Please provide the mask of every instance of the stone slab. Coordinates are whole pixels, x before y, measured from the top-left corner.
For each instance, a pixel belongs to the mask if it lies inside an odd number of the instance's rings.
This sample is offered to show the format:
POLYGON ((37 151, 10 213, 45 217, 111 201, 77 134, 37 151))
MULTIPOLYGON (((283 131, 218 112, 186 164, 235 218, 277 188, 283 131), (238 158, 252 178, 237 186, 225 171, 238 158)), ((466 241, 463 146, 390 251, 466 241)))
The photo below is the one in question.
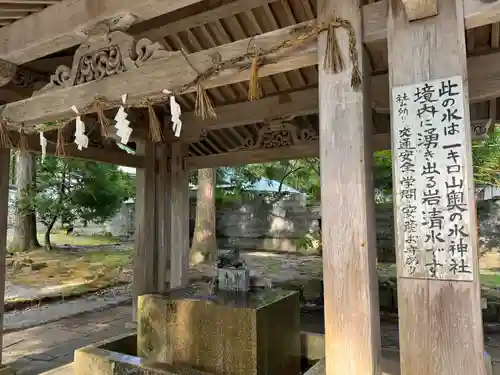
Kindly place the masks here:
POLYGON ((0 365, 0 375, 14 375, 15 373, 13 369, 8 366, 2 365, 0 365))
POLYGON ((136 335, 130 334, 126 334, 84 347, 75 351, 75 355, 72 370, 74 375, 124 375, 128 374, 147 375, 215 375, 209 373, 186 367, 159 363, 135 356, 131 353, 135 348, 136 335))
POLYGON ((300 371, 300 323, 299 298, 297 292, 277 289, 264 289, 252 291, 248 293, 235 293, 220 291, 210 294, 208 290, 194 286, 162 294, 140 296, 138 302, 138 355, 153 361, 175 364, 180 364, 221 375, 252 375, 277 374, 298 375, 300 371))

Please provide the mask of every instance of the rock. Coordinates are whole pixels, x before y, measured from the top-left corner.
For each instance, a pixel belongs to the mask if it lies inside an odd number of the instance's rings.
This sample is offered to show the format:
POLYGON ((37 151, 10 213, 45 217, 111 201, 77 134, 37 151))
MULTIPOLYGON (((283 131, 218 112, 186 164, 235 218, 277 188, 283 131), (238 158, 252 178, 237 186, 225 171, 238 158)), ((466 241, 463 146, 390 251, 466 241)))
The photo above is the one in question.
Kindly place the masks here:
POLYGON ((323 296, 323 283, 322 279, 310 279, 305 281, 302 287, 302 291, 304 299, 307 301, 316 301, 322 298, 323 296))
POLYGON ((15 272, 21 271, 23 268, 28 266, 27 264, 20 262, 15 262, 14 260, 13 267, 15 272))
POLYGON ((41 262, 39 263, 35 263, 31 264, 31 270, 34 271, 40 270, 47 267, 47 263, 45 262, 41 262))
POLYGON ((24 259, 20 262, 27 264, 32 264, 34 263, 32 259, 30 258, 26 258, 24 259))

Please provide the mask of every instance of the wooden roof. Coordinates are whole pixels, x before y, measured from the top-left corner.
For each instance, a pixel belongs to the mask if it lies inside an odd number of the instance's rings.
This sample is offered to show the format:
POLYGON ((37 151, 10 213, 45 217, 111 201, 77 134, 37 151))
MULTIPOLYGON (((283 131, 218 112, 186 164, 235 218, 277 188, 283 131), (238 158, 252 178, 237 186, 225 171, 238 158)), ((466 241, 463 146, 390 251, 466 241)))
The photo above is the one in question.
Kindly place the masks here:
POLYGON ((10 24, 33 13, 37 12, 45 8, 50 5, 60 2, 62 0, 5 0, 0 2, 0 27, 10 24))
MULTIPOLYGON (((230 43, 247 39, 249 46, 256 36, 315 19, 317 15, 316 1, 306 0, 254 0, 250 8, 244 0, 183 0, 188 6, 135 24, 127 31, 137 38, 146 37, 154 41, 160 41, 169 52, 183 50, 188 59, 194 54, 230 43)), ((219 117, 217 121, 197 122, 198 128, 186 130, 188 134, 190 156, 194 158, 208 155, 229 153, 247 136, 257 137, 259 130, 267 125, 267 120, 273 117, 273 105, 260 117, 254 114, 257 104, 245 110, 231 105, 247 103, 248 82, 239 79, 236 83, 209 88, 207 92, 215 107, 226 107, 226 116, 219 117), (249 120, 234 121, 238 114, 249 120), (237 114, 227 115, 233 107, 237 114)), ((500 91, 500 71, 496 58, 500 58, 500 23, 487 24, 477 14, 483 14, 475 9, 466 12, 467 48, 469 59, 469 83, 472 101, 471 110, 473 120, 497 119, 500 91)), ((389 102, 386 26, 387 0, 375 1, 367 0, 363 8, 364 22, 364 43, 368 52, 372 70, 372 85, 374 134, 382 134, 388 138, 389 126, 388 110, 389 102)), ((265 98, 275 98, 279 104, 282 93, 304 93, 298 104, 319 84, 317 66, 305 64, 302 68, 261 77, 260 82, 265 98)), ((75 47, 60 50, 54 55, 26 62, 23 67, 27 71, 46 76, 62 63, 70 66, 75 47)), ((317 104, 310 102, 307 106, 298 110, 292 122, 299 129, 317 129, 317 104)), ((192 91, 177 97, 182 109, 189 117, 195 109, 196 93, 192 91)), ((32 49, 15 51, 11 48, 3 53, 0 45, 0 56, 14 56, 21 61, 27 60, 32 49)), ((57 2, 20 0, 15 2, 40 5, 57 2)), ((276 108, 277 117, 290 115, 293 110, 276 108)), ((188 60, 185 65, 191 64, 191 74, 203 68, 188 60)), ((389 147, 389 141, 377 142, 377 147, 389 147)), ((31 94, 24 86, 22 94, 25 98, 31 94)), ((147 17, 151 17, 151 11, 144 11, 147 17)), ((40 53, 40 49, 34 49, 35 55, 40 53)), ((78 44, 72 41, 62 45, 78 44)), ((138 5, 138 10, 147 9, 138 5)), ((145 1, 135 0, 137 4, 145 1)))

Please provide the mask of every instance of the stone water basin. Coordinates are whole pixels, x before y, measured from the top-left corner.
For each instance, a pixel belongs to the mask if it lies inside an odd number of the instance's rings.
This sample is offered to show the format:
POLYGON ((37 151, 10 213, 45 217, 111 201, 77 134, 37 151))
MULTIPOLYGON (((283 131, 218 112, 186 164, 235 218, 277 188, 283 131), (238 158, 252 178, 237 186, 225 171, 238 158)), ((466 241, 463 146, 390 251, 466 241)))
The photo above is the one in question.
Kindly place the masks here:
MULTIPOLYGON (((130 375, 134 374, 143 375, 217 375, 186 367, 174 366, 163 363, 153 362, 136 356, 137 348, 137 334, 126 334, 104 341, 84 347, 75 351, 73 367, 75 375, 130 375)), ((301 362, 302 374, 309 375, 319 375, 320 372, 315 371, 315 363, 317 368, 321 367, 321 362, 317 362, 322 358, 324 351, 324 342, 323 335, 308 333, 301 333, 301 341, 302 357, 301 362)))

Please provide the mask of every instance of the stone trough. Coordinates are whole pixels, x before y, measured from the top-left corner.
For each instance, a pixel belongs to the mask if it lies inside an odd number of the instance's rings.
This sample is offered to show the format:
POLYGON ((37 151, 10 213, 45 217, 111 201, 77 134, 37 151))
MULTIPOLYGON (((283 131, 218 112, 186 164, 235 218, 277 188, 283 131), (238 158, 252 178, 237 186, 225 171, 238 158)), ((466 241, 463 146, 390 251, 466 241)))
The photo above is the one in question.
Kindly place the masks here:
MULTIPOLYGON (((146 360, 137 356, 137 334, 126 334, 84 347, 75 351, 75 358, 73 366, 75 375, 122 375, 126 374, 159 375, 214 375, 209 373, 182 366, 174 366, 146 360)), ((305 375, 325 375, 324 360, 324 335, 307 332, 300 332, 301 352, 301 372, 305 375)), ((400 375, 398 358, 399 353, 395 351, 383 351, 383 357, 381 363, 382 375, 400 375)))
POLYGON ((138 334, 127 335, 79 349, 75 353, 74 368, 77 375, 161 374, 196 375, 208 374, 217 375, 257 375, 270 374, 296 375, 303 374, 320 356, 309 356, 301 353, 312 353, 301 345, 299 302, 298 292, 278 289, 259 289, 246 292, 235 292, 220 290, 214 292, 195 286, 166 292, 166 294, 141 295, 138 302, 138 334))

